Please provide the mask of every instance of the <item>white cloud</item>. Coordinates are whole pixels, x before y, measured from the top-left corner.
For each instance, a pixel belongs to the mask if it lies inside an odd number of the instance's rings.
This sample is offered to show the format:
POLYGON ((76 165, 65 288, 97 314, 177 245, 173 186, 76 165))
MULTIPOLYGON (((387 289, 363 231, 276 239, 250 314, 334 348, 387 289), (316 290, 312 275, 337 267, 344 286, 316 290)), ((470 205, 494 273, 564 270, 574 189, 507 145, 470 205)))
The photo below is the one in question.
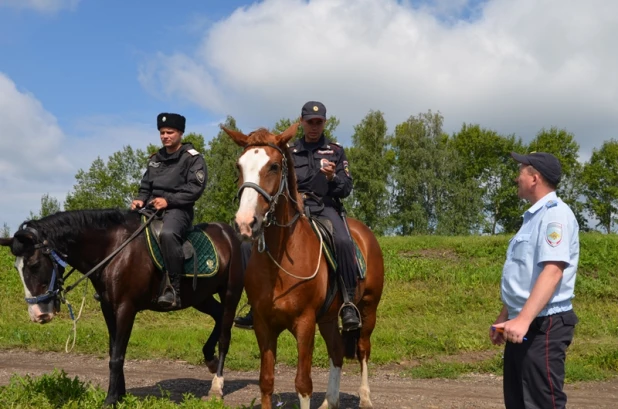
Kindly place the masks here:
POLYGON ((79 169, 88 169, 93 161, 98 156, 105 160, 114 152, 126 145, 143 149, 150 143, 157 143, 157 132, 153 124, 129 123, 118 117, 96 117, 81 119, 75 125, 76 134, 80 137, 68 135, 60 128, 55 117, 45 109, 35 96, 17 88, 14 82, 4 74, 0 73, 0 121, 2 129, 0 157, 0 224, 7 221, 13 233, 21 222, 29 218, 30 211, 37 213, 40 208, 40 201, 43 194, 47 193, 62 202, 75 183, 74 176, 79 169))
POLYGON ((618 35, 618 2, 561 0, 495 0, 475 5, 463 0, 447 3, 441 0, 417 9, 393 0, 266 0, 240 9, 208 28, 201 43, 191 56, 168 50, 153 56, 141 69, 139 78, 144 87, 159 95, 186 99, 216 114, 231 114, 242 124, 270 125, 282 116, 295 117, 306 100, 319 99, 341 120, 340 131, 347 135, 371 108, 384 111, 391 128, 411 115, 430 110, 443 112, 446 131, 457 131, 463 122, 479 123, 505 134, 514 133, 529 141, 542 127, 559 126, 574 132, 584 154, 614 135, 618 125, 618 56, 612 43, 618 35), (448 17, 459 14, 464 8, 474 11, 474 18, 455 21, 448 17))
POLYGON ((53 13, 65 9, 74 10, 77 6, 80 0, 0 0, 0 6, 6 6, 18 9, 29 9, 45 13, 53 13))

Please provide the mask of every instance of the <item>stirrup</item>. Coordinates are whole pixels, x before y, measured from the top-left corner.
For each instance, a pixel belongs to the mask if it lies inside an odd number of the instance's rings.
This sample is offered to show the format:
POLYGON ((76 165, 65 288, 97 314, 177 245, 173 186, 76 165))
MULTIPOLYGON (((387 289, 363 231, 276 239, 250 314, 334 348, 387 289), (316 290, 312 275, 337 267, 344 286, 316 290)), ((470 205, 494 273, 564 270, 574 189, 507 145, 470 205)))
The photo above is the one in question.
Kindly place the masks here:
POLYGON ((176 308, 179 304, 179 300, 176 292, 174 288, 171 284, 167 284, 162 293, 157 299, 157 305, 162 308, 166 310, 170 310, 176 308), (169 305, 162 305, 161 303, 161 299, 170 289, 173 297, 173 302, 169 305))
POLYGON ((362 328, 362 320, 360 312, 354 303, 350 302, 344 302, 339 309, 337 314, 338 328, 341 332, 343 329, 343 324, 341 314, 342 310, 346 307, 352 307, 355 311, 357 315, 359 322, 358 327, 354 329, 348 331, 351 331, 362 328))

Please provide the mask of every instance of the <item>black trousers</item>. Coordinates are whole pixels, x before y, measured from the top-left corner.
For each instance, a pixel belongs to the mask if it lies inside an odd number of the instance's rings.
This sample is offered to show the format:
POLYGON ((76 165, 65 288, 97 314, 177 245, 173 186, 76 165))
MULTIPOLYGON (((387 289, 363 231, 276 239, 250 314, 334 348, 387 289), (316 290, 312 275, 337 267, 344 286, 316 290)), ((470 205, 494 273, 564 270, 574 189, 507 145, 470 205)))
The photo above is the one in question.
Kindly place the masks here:
POLYGON ((507 342, 504 354, 504 396, 506 409, 564 409, 568 400, 563 390, 565 371, 565 365, 566 351, 572 340, 575 326, 578 320, 573 310, 548 316, 536 318, 531 324, 525 340, 522 344, 507 342))
POLYGON ((171 276, 183 274, 184 265, 184 256, 182 246, 187 233, 191 226, 193 218, 193 212, 181 209, 166 209, 163 218, 163 225, 160 237, 160 245, 166 269, 171 276))
POLYGON ((334 207, 326 206, 319 214, 320 217, 324 217, 330 220, 333 226, 334 234, 335 250, 337 254, 337 273, 341 275, 352 302, 354 298, 353 296, 356 286, 358 269, 354 245, 348 234, 343 220, 341 216, 334 207))

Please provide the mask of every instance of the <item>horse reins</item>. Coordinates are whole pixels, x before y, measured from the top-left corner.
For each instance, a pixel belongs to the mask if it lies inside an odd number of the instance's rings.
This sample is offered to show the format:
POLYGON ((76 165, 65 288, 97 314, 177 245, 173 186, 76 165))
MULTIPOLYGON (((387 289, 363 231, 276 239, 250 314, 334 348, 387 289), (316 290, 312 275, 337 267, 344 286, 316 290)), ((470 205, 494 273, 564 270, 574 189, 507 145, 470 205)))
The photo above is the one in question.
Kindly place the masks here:
POLYGON ((100 262, 81 277, 73 284, 63 290, 63 282, 75 271, 75 266, 66 274, 58 275, 59 265, 64 270, 68 264, 59 254, 66 258, 68 257, 52 247, 46 238, 42 242, 38 231, 32 227, 28 226, 22 226, 21 230, 29 231, 34 235, 38 242, 34 246, 35 249, 42 249, 43 253, 51 259, 53 267, 51 280, 46 293, 35 297, 26 297, 25 300, 28 304, 36 304, 59 296, 60 300, 64 302, 66 301, 65 295, 71 291, 76 287, 85 279, 97 271, 102 266, 114 257, 146 228, 158 213, 156 210, 149 217, 137 230, 132 233, 130 237, 126 240, 117 248, 100 262), (58 284, 56 289, 56 281, 58 284))

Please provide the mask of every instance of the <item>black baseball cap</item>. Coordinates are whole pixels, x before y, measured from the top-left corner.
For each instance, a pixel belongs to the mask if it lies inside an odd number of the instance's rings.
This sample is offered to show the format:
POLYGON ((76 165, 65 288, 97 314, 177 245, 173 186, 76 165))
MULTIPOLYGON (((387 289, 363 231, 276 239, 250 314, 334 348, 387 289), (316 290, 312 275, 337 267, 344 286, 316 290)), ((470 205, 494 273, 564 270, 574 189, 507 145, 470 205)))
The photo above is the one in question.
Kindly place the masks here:
POLYGON ((324 105, 320 102, 314 101, 306 102, 302 108, 301 115, 302 119, 307 120, 318 118, 326 120, 326 109, 324 105))
POLYGON ((557 186, 560 181, 562 174, 560 162, 553 154, 542 152, 535 152, 530 154, 524 155, 511 152, 511 157, 516 161, 522 164, 529 165, 533 167, 550 183, 554 186, 557 186))

